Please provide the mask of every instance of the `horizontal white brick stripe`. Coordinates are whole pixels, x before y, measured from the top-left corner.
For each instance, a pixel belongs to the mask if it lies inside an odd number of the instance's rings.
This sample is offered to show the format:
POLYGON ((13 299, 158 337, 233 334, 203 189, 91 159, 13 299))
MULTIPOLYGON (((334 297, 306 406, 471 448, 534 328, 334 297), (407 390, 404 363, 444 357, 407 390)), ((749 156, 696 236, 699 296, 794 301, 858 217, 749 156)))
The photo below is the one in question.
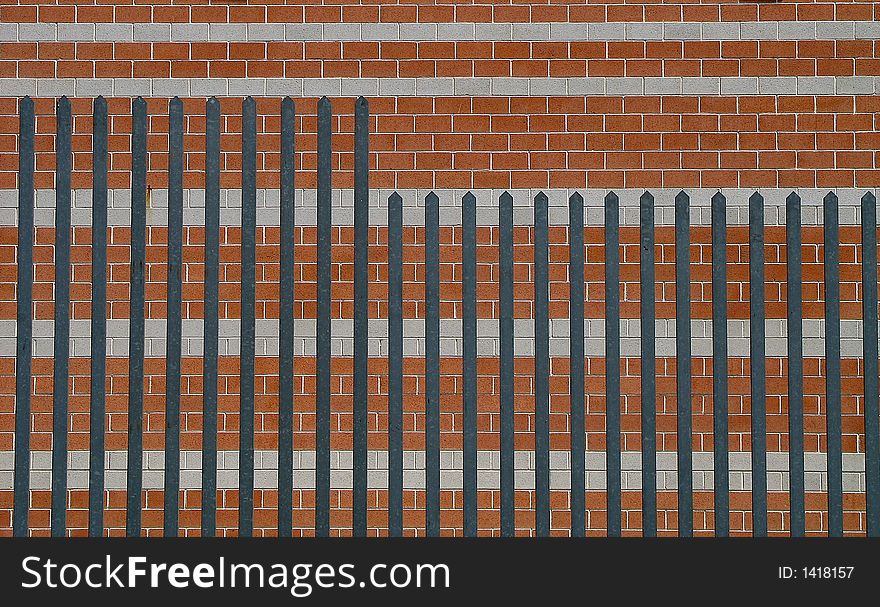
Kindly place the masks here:
MULTIPOLYGON (((479 451, 477 459, 477 482, 480 489, 492 490, 500 488, 500 454, 496 451, 479 451)), ((846 453, 843 457, 843 487, 845 492, 858 493, 865 491, 865 455, 846 453)), ((277 489, 277 451, 257 451, 255 455, 255 488, 260 489, 277 489)), ((806 491, 827 491, 826 453, 808 453, 804 455, 806 491)), ((750 452, 732 452, 729 457, 730 491, 747 491, 751 489, 750 452)), ((447 490, 462 489, 462 451, 441 451, 441 488, 447 490)), ((127 454, 124 450, 105 453, 105 489, 125 490, 127 454)), ((314 489, 315 451, 293 451, 294 489, 314 489)), ((404 489, 423 489, 425 484, 425 454, 421 451, 404 451, 404 489)), ((352 489, 352 451, 332 451, 331 456, 331 488, 352 489)), ((144 457, 143 486, 144 490, 161 490, 164 485, 164 452, 147 450, 144 457)), ((767 453, 768 491, 788 491, 788 453, 767 453)), ((555 490, 570 490, 570 451, 551 451, 550 456, 550 489, 555 490)), ((238 489, 238 451, 220 451, 218 455, 217 489, 238 489)), ((68 489, 88 489, 89 456, 87 451, 68 452, 68 489)), ((516 451, 514 459, 516 489, 529 490, 535 487, 535 456, 533 451, 516 451)), ((600 491, 606 488, 605 452, 587 452, 585 478, 587 491, 600 491)), ((657 453, 657 489, 663 491, 677 490, 677 455, 673 452, 657 453)), ((183 451, 181 455, 181 489, 199 489, 201 485, 201 451, 183 451)), ((31 490, 49 490, 51 481, 51 452, 31 452, 31 490)), ((696 491, 712 490, 714 483, 712 452, 693 453, 693 482, 696 491)), ((641 453, 624 451, 621 456, 622 490, 641 490, 641 453)), ((368 456, 368 488, 387 489, 388 456, 386 451, 369 451, 368 456)), ((13 477, 13 451, 0 452, 0 490, 11 490, 13 477)))
POLYGON ((42 97, 90 97, 101 95, 116 97, 142 96, 146 97, 259 96, 403 96, 553 96, 725 95, 736 96, 772 95, 872 95, 880 91, 880 76, 824 76, 708 77, 612 77, 593 76, 565 78, 488 77, 382 78, 54 78, 0 78, 0 96, 17 97, 28 95, 42 97))
MULTIPOLYGON (((275 319, 258 319, 255 325, 255 350, 257 356, 279 356, 279 321, 275 319)), ((825 353, 825 320, 806 318, 803 322, 803 352, 806 357, 824 358, 825 353)), ((491 357, 500 355, 499 324, 498 319, 477 319, 477 355, 491 357)), ((765 347, 767 357, 787 357, 787 320, 768 318, 765 322, 765 347)), ((862 320, 842 319, 841 324, 841 355, 845 358, 859 358, 863 356, 862 320)), ((331 319, 331 355, 353 357, 353 319, 331 319)), ((440 322, 440 355, 454 357, 462 355, 462 320, 443 318, 440 322)), ((404 319, 403 324, 403 356, 421 357, 425 355, 424 319, 404 319)), ((145 322, 145 355, 150 358, 160 358, 166 355, 166 320, 150 319, 145 322)), ((294 323, 294 351, 296 356, 316 356, 315 319, 296 319, 294 323)), ((733 357, 749 357, 749 320, 728 319, 728 354, 733 357)), ((128 357, 128 337, 129 321, 116 319, 107 322, 107 355, 113 357, 128 357)), ((182 323, 182 356, 202 356, 204 327, 202 319, 184 319, 182 323)), ((219 356, 236 356, 240 354, 240 320, 222 318, 219 322, 219 356)), ((514 319, 514 356, 534 357, 535 321, 531 319, 514 319)), ((655 324, 655 347, 657 357, 676 357, 675 341, 676 324, 674 319, 656 319, 655 324)), ((691 320, 692 356, 709 357, 713 354, 712 320, 691 320)), ((33 324, 33 356, 52 357, 54 350, 54 320, 36 320, 33 324)), ((636 357, 641 354, 640 319, 620 319, 621 356, 636 357)), ((585 319, 584 324, 586 356, 605 356, 605 319, 585 319)), ((570 350, 570 322, 566 319, 551 319, 549 354, 555 357, 568 357, 570 350)), ((70 353, 75 357, 90 356, 90 320, 71 320, 70 353)), ((369 324, 369 356, 383 357, 388 355, 387 319, 370 319, 369 324)), ((13 357, 16 350, 16 320, 0 320, 0 357, 13 357)))
MULTIPOLYGON (((533 225, 534 197, 541 191, 548 196, 550 225, 568 226, 569 196, 577 192, 584 197, 586 226, 604 226, 604 198, 610 190, 619 196, 621 226, 639 226, 639 198, 645 191, 638 189, 550 189, 398 189, 374 189, 370 191, 370 224, 387 226, 387 199, 395 191, 403 197, 403 221, 405 225, 424 225, 425 197, 432 191, 439 197, 441 225, 461 226, 461 199, 469 191, 477 198, 477 221, 479 225, 498 225, 498 198, 506 191, 514 197, 514 225, 533 225)), ((869 191, 880 198, 880 188, 762 188, 757 190, 765 198, 765 226, 785 225, 785 198, 794 191, 802 198, 802 222, 804 226, 822 225, 824 196, 830 191, 836 192, 839 200, 839 220, 841 225, 861 225, 860 205, 862 196, 869 191)), ((711 198, 720 190, 727 199, 727 225, 748 225, 748 199, 756 190, 743 188, 687 188, 691 206, 691 224, 695 226, 711 226, 711 198)), ((277 227, 280 223, 280 194, 278 189, 259 189, 257 193, 257 225, 277 227)), ((113 226, 130 226, 130 190, 116 189, 108 192, 108 225, 113 226)), ((655 200, 655 226, 674 226, 674 199, 681 189, 649 189, 655 200)), ((221 193, 220 223, 224 226, 241 226, 241 192, 237 189, 223 189, 221 193)), ((316 226, 316 190, 296 190, 295 224, 302 226, 316 226)), ((333 192, 333 224, 340 226, 353 226, 353 190, 336 188, 333 192)), ((184 190, 184 225, 204 226, 204 191, 199 189, 184 190)), ((54 227, 55 190, 43 189, 36 192, 35 225, 39 227, 54 227)), ((91 226, 91 189, 74 190, 71 221, 74 226, 91 226)), ((149 226, 167 226, 167 190, 153 189, 146 218, 149 226)), ((17 226, 18 191, 13 189, 0 190, 0 226, 17 226)))
POLYGON ((320 23, 185 24, 71 23, 42 23, 0 24, 0 42, 66 41, 71 42, 97 41, 112 42, 162 42, 317 41, 604 41, 627 40, 636 41, 659 40, 793 40, 808 39, 843 40, 880 38, 880 25, 872 21, 762 21, 748 22, 526 23, 320 23))

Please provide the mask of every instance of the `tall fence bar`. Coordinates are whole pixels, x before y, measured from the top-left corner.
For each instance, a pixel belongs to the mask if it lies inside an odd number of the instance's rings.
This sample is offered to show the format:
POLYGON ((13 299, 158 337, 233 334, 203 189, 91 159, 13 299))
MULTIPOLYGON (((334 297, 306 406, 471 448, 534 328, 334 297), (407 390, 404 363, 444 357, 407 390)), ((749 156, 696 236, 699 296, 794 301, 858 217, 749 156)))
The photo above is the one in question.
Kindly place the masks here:
POLYGON ((170 102, 169 118, 168 220, 167 299, 166 352, 165 444, 164 505, 164 535, 173 537, 178 535, 179 515, 180 459, 180 425, 182 330, 182 258, 183 214, 183 104, 178 97, 170 102))
POLYGON ((56 197, 55 236, 55 279, 53 369, 53 403, 51 513, 50 527, 52 536, 64 536, 66 532, 67 500, 67 478, 69 406, 70 283, 71 279, 70 257, 71 235, 71 115, 70 102, 65 96, 58 101, 56 115, 56 170, 55 189, 56 197))
POLYGON ((368 258, 369 246, 369 123, 369 108, 365 98, 361 97, 355 103, 354 221, 355 243, 354 276, 354 378, 353 403, 354 421, 353 446, 354 459, 353 478, 353 531, 356 536, 366 537, 367 529, 367 470, 368 374, 369 352, 368 348, 369 292, 368 258))
POLYGON ((93 104, 92 167, 91 285, 92 291, 90 322, 90 390, 88 531, 90 537, 99 537, 103 535, 104 517, 105 458, 106 362, 107 260, 108 189, 107 184, 108 161, 107 104, 103 97, 97 97, 93 104))
POLYGON ((145 334, 145 252, 147 179, 147 104, 143 98, 136 98, 133 103, 131 194, 130 301, 129 339, 127 477, 126 535, 131 536, 141 536, 142 514, 144 378, 145 334))
POLYGON ((202 492, 201 507, 201 534, 210 537, 216 533, 217 483, 218 378, 219 322, 219 254, 220 212, 220 104, 216 98, 210 98, 206 104, 205 185, 205 242, 204 247, 205 269, 204 275, 203 386, 202 464, 201 483, 202 492))
POLYGON ((28 535, 28 526, 30 503, 30 443, 32 359, 33 260, 34 218, 34 179, 35 159, 34 152, 35 120, 33 99, 26 97, 20 101, 18 196, 17 284, 16 288, 17 308, 16 335, 16 377, 13 510, 13 534, 20 537, 28 535))
POLYGON ((315 530, 316 536, 329 536, 330 526, 330 420, 331 414, 330 395, 331 335, 330 316, 331 294, 332 190, 331 172, 332 166, 331 102, 325 96, 318 103, 317 178, 317 308, 316 339, 316 440, 315 530))

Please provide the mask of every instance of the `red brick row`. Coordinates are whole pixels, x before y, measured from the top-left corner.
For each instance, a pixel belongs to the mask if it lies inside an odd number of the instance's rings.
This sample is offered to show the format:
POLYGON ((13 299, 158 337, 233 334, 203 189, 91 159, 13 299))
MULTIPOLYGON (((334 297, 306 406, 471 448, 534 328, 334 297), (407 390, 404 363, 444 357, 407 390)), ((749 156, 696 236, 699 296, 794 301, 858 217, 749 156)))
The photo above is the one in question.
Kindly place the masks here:
MULTIPOLYGON (((278 494, 276 490, 259 489, 254 492, 254 536, 277 536, 277 516, 278 494)), ((443 490, 440 494, 440 514, 441 536, 463 535, 462 491, 443 490)), ((477 493, 479 535, 500 536, 500 491, 482 490, 477 493)), ((425 536, 425 491, 405 490, 403 498, 403 525, 405 536, 425 536)), ((126 491, 112 490, 104 492, 104 534, 116 537, 125 536, 126 491)), ((314 491, 296 489, 293 494, 293 536, 314 536, 314 491)), ((156 538, 163 534, 164 491, 147 490, 142 493, 143 535, 156 538)), ((217 536, 236 536, 238 523, 238 490, 219 490, 217 494, 217 536)), ((352 498, 351 490, 333 490, 331 494, 331 536, 351 536, 352 498)), ((180 494, 180 535, 200 536, 201 490, 182 490, 180 494)), ((751 492, 731 492, 730 497, 730 531, 732 536, 751 535, 751 492)), ((68 493, 67 528, 70 536, 86 536, 88 521, 88 491, 73 490, 68 493)), ((788 493, 771 491, 768 496, 768 530, 770 535, 787 536, 790 530, 788 493)), ((370 489, 367 494, 368 535, 387 535, 388 491, 370 489)), ((805 496, 807 535, 826 536, 828 531, 826 494, 809 492, 805 496)), ((571 527, 569 494, 565 491, 550 491, 551 536, 567 536, 571 527)), ((865 494, 844 494, 844 532, 852 536, 865 535, 865 494)), ((586 492, 587 536, 603 536, 607 527, 606 496, 601 492, 586 492)), ((642 526, 641 497, 639 492, 624 491, 621 496, 623 536, 640 536, 642 526)), ((694 533, 700 536, 712 536, 714 527, 713 492, 695 491, 694 496, 694 533)), ((51 496, 49 491, 31 491, 30 533, 35 536, 48 536, 51 496)), ((658 495, 658 535, 674 536, 678 526, 677 493, 662 490, 658 495)), ((515 495, 517 535, 534 535, 534 491, 517 490, 515 495)), ((0 537, 11 536, 12 491, 0 491, 0 537)))
MULTIPOLYGON (((257 232, 256 318, 279 318, 279 227, 260 227, 257 232)), ((787 313, 786 232, 782 225, 765 228, 765 312, 768 318, 785 319, 787 313)), ((731 319, 748 320, 750 299, 748 227, 734 225, 728 229, 728 314, 731 319)), ((129 318, 130 229, 116 226, 108 233, 108 319, 129 318)), ((841 318, 862 319, 861 227, 844 225, 840 233, 841 318)), ((805 318, 824 318, 823 227, 810 225, 802 230, 803 309, 805 318)), ((482 226, 477 233, 477 317, 498 319, 498 227, 482 226)), ((408 227, 403 232, 403 317, 424 318, 424 228, 408 227)), ((295 318, 316 318, 316 228, 298 228, 295 243, 295 318)), ((334 227, 331 317, 353 319, 353 227, 334 227)), ((204 260, 204 227, 186 227, 184 233, 183 266, 183 319, 203 318, 204 260)), ((461 318, 461 227, 442 227, 440 238, 441 318, 461 318)), ((148 229, 145 316, 152 319, 166 318, 167 254, 167 228, 155 226, 148 229)), ((711 228, 700 226, 691 229, 691 314, 696 319, 711 319, 711 228)), ((37 228, 34 251, 34 319, 54 319, 54 229, 37 228)), ((240 318, 240 227, 223 228, 220 252, 220 318, 240 318)), ((518 318, 534 318, 533 228, 519 225, 514 232, 514 315, 518 318)), ((71 312, 74 319, 91 318, 91 227, 76 227, 72 235, 71 312)), ((675 251, 673 226, 656 227, 656 317, 675 318, 675 251)), ((604 227, 594 225, 585 229, 586 261, 584 277, 587 318, 604 318, 604 227)), ((569 318, 569 281, 567 228, 554 226, 550 231, 549 317, 569 318)), ((640 318, 639 227, 622 227, 620 277, 621 317, 640 318)), ((387 228, 370 228, 370 279, 368 312, 371 318, 387 318, 387 228)), ((0 227, 0 267, 0 319, 15 320, 17 267, 15 257, 16 227, 0 227)))
POLYGON ((390 61, 468 59, 548 60, 581 59, 853 59, 876 58, 880 53, 880 41, 866 40, 663 41, 647 41, 503 42, 482 41, 446 42, 423 41, 419 42, 386 41, 376 42, 142 42, 0 42, 0 59, 12 61, 38 60, 123 61, 153 60, 158 61, 211 61, 226 60, 251 62, 288 60, 355 61, 377 59, 390 61))
POLYGON ((505 77, 663 77, 880 76, 880 41, 828 41, 756 43, 679 42, 637 43, 497 43, 493 49, 492 43, 427 43, 395 43, 396 48, 370 43, 354 43, 341 46, 336 43, 315 43, 304 48, 301 43, 194 43, 123 43, 0 43, 0 78, 362 78, 505 77))
MULTIPOLYGON (((255 448, 278 449, 278 358, 261 356, 256 358, 255 419, 255 448)), ((500 387, 498 358, 482 357, 478 360, 477 423, 479 449, 498 450, 500 445, 500 387)), ((729 424, 728 445, 731 451, 750 451, 752 444, 749 358, 729 358, 729 424)), ((128 418, 128 359, 113 357, 107 359, 105 438, 107 450, 124 450, 127 444, 128 418)), ((440 432, 443 449, 462 449, 462 361, 456 357, 443 357, 440 364, 440 432)), ((694 357, 691 397, 693 429, 690 448, 701 453, 714 450, 712 358, 694 357)), ((771 453, 788 451, 788 367, 786 358, 767 358, 767 448, 771 453)), ((842 364, 843 453, 864 452, 863 360, 846 358, 842 364)), ((425 363, 423 358, 404 359, 403 449, 425 449, 425 363)), ((294 363, 294 448, 309 451, 315 449, 315 358, 298 356, 294 363)), ((219 358, 218 401, 218 449, 235 451, 239 445, 239 356, 219 358)), ((807 357, 804 364, 805 451, 825 452, 825 360, 807 357)), ((336 357, 332 361, 331 449, 352 449, 352 358, 336 357)), ((182 366, 181 443, 183 450, 201 450, 202 414, 202 358, 184 357, 182 366)), ((657 401, 657 450, 673 453, 677 448, 676 358, 660 357, 656 359, 657 401)), ((52 450, 52 358, 34 358, 30 448, 36 451, 52 450)), ((163 450, 165 426, 165 359, 152 357, 145 360, 144 449, 163 450)), ((90 359, 77 357, 70 360, 69 449, 87 451, 89 442, 90 359)), ((641 374, 639 358, 621 359, 621 443, 623 451, 638 451, 641 446, 641 374)), ((586 359, 585 408, 587 450, 605 451, 605 359, 590 356, 586 359)), ((534 358, 515 358, 515 449, 535 449, 534 358)), ((550 449, 570 449, 570 402, 567 358, 554 357, 551 362, 550 395, 550 449)), ((369 359, 368 444, 370 449, 388 449, 387 358, 369 359)), ((13 449, 15 384, 14 358, 0 358, 0 452, 13 449)))
MULTIPOLYGON (((880 182, 880 96, 839 96, 659 97, 423 97, 371 98, 371 186, 384 188, 633 187, 876 187, 880 182)), ((258 187, 279 187, 280 98, 258 99, 258 187)), ((130 163, 131 99, 110 100, 110 187, 128 187, 130 163)), ((335 101, 333 170, 335 187, 351 187, 353 178, 353 98, 335 101)), ((298 99, 297 148, 298 186, 316 187, 316 99, 298 99)), ((185 182, 202 188, 204 176, 204 99, 186 99, 185 182)), ((73 187, 88 187, 91 182, 91 99, 74 99, 73 187)), ((151 99, 149 105, 150 187, 164 187, 167 179, 167 99, 151 99)), ((223 98, 222 186, 240 186, 240 100, 223 98)), ((16 188, 18 116, 16 99, 0 100, 0 188, 16 188)), ((53 187, 55 99, 37 100, 37 188, 53 187)))

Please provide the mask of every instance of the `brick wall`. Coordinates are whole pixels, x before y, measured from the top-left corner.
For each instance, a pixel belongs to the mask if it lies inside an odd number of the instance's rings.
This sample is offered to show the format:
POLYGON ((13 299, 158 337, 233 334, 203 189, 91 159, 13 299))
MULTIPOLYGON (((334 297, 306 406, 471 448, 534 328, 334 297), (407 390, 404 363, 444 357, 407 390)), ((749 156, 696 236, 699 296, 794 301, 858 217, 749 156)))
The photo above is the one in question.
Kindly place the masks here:
POLYGON ((771 533, 788 533, 787 455, 788 445, 784 196, 798 188, 804 200, 805 413, 808 531, 826 532, 823 236, 820 198, 831 188, 841 197, 841 285, 845 530, 855 535, 865 531, 861 255, 858 198, 880 187, 880 53, 877 2, 559 3, 275 3, 14 3, 0 4, 0 534, 10 534, 15 357, 18 97, 35 96, 37 216, 35 235, 32 534, 49 533, 48 454, 52 446, 55 104, 61 94, 72 97, 74 222, 72 238, 69 533, 83 535, 86 527, 89 378, 91 107, 94 95, 108 96, 111 194, 109 234, 106 533, 124 534, 127 405, 131 99, 138 94, 149 98, 149 188, 147 241, 144 530, 149 536, 162 533, 167 229, 168 97, 182 96, 185 110, 184 349, 183 353, 181 534, 199 534, 201 428, 204 140, 206 96, 222 96, 219 447, 218 534, 236 533, 239 366, 241 99, 257 95, 258 159, 256 438, 258 457, 255 534, 275 532, 278 385, 280 96, 297 98, 297 172, 295 424, 295 533, 310 534, 314 521, 314 390, 316 103, 324 93, 333 99, 334 184, 332 441, 333 459, 332 532, 351 533, 353 233, 352 224, 354 95, 369 96, 371 165, 369 439, 370 459, 369 530, 387 533, 387 382, 386 199, 393 189, 403 192, 407 214, 404 246, 406 534, 424 534, 424 325, 424 234, 421 202, 430 188, 441 197, 441 447, 443 451, 442 533, 461 534, 461 195, 472 188, 479 198, 478 248, 480 523, 481 533, 500 534, 497 448, 499 443, 497 195, 506 188, 515 191, 515 245, 517 532, 534 532, 534 306, 531 198, 542 188, 551 196, 550 248, 552 532, 569 533, 568 194, 577 189, 587 194, 586 252, 588 533, 603 534, 605 527, 604 251, 600 199, 612 187, 622 197, 621 272, 624 533, 639 534, 642 527, 638 480, 640 439, 639 284, 637 197, 645 187, 657 192, 657 443, 660 456, 659 530, 673 535, 677 528, 675 466, 674 237, 669 206, 679 187, 691 193, 692 316, 694 320, 693 447, 695 454, 695 531, 708 535, 713 528, 712 495, 711 238, 706 214, 709 197, 719 188, 729 196, 729 242, 731 531, 750 533, 749 252, 744 200, 756 188, 766 196, 767 434, 771 533))

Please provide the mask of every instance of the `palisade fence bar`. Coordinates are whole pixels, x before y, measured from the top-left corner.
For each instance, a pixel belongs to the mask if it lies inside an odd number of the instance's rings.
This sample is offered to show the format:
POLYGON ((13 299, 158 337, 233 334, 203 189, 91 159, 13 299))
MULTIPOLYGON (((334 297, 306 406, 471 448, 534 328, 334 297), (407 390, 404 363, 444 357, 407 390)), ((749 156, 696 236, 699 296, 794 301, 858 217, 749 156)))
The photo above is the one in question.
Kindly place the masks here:
POLYGON ((712 311, 713 427, 714 530, 717 537, 726 537, 729 533, 730 516, 729 509, 729 436, 728 417, 729 411, 727 297, 727 240, 726 233, 727 211, 725 197, 719 192, 711 198, 712 266, 712 311))
POLYGON ((205 243, 204 299, 203 374, 202 474, 201 529, 202 536, 214 536, 216 529, 217 441, 218 406, 219 291, 220 171, 220 105, 217 99, 211 98, 206 105, 205 243))
MULTIPOLYGON (((35 104, 29 97, 20 100, 13 532, 17 537, 29 534, 34 257, 35 104)), ((130 290, 127 431, 126 534, 142 534, 148 104, 140 97, 132 102, 130 290)), ((104 534, 107 287, 108 105, 102 97, 93 100, 88 535, 104 534)), ((67 531, 71 226, 71 105, 65 97, 56 102, 54 355, 52 398, 51 535, 63 536, 67 531)), ((369 308, 370 269, 369 102, 361 97, 354 103, 354 332, 352 410, 352 535, 365 536, 368 532, 369 308)), ((184 104, 175 97, 169 104, 167 289, 163 534, 176 537, 180 533, 184 104)), ((317 215, 314 534, 329 536, 331 521, 332 108, 328 98, 317 103, 317 215)), ((254 534, 257 114, 255 99, 244 99, 241 150, 241 343, 240 348, 238 534, 254 534)), ((220 126, 222 120, 218 99, 206 100, 204 301, 201 471, 201 535, 217 534, 220 126)), ((279 536, 290 536, 294 523, 295 105, 291 98, 281 100, 278 495, 279 536)), ((620 199, 614 191, 604 195, 604 331, 605 523, 608 536, 619 536, 622 528, 622 411, 632 407, 621 400, 621 263, 634 263, 631 253, 622 258, 620 199)), ((600 392, 586 376, 585 197, 576 191, 568 199, 569 428, 571 536, 585 536, 587 525, 586 395, 600 392)), ((694 418, 691 295, 693 201, 684 191, 674 197, 676 409, 678 532, 682 537, 694 534, 694 418)), ((647 191, 639 199, 641 529, 645 537, 658 534, 656 309, 659 294, 655 262, 665 261, 655 239, 655 215, 660 201, 647 191)), ((552 522, 550 262, 554 261, 548 196, 542 192, 527 202, 534 210, 534 494, 536 536, 550 535, 552 522)), ((514 197, 506 191, 498 197, 498 423, 491 426, 500 435, 500 534, 517 532, 514 197)), ((710 198, 714 535, 726 536, 730 531, 727 199, 720 191, 710 198)), ((753 536, 767 535, 768 524, 767 370, 765 357, 764 199, 757 191, 748 200, 751 524, 753 536)), ((461 197, 462 534, 474 537, 481 530, 478 516, 477 198, 470 191, 461 197)), ((388 535, 401 536, 404 529, 404 200, 396 191, 388 197, 388 535)), ((441 198, 432 192, 425 196, 425 535, 441 534, 441 198)), ((790 529, 793 536, 805 535, 802 197, 793 191, 785 201, 790 529)), ((823 199, 828 535, 843 535, 840 202, 830 191, 823 199)), ((868 536, 880 536, 880 395, 878 395, 877 198, 870 192, 860 198, 866 526, 868 536)))
POLYGON ((129 385, 128 416, 126 532, 128 536, 137 536, 141 534, 143 462, 144 363, 145 349, 145 254, 147 175, 147 104, 141 97, 133 102, 131 193, 131 227, 129 354, 129 385))
POLYGON ((105 442, 104 429, 106 399, 104 388, 106 380, 106 313, 107 291, 107 178, 108 164, 107 103, 102 96, 94 101, 93 124, 93 136, 92 227, 91 234, 92 252, 91 275, 92 293, 90 331, 90 351, 91 367, 89 445, 89 479, 88 534, 93 537, 103 535, 103 512, 105 464, 105 442))
POLYGON ((797 537, 805 535, 805 504, 804 487, 803 364, 802 259, 801 226, 801 200, 797 194, 793 193, 786 198, 787 273, 787 352, 789 369, 788 376, 789 446, 790 521, 791 535, 797 537))

